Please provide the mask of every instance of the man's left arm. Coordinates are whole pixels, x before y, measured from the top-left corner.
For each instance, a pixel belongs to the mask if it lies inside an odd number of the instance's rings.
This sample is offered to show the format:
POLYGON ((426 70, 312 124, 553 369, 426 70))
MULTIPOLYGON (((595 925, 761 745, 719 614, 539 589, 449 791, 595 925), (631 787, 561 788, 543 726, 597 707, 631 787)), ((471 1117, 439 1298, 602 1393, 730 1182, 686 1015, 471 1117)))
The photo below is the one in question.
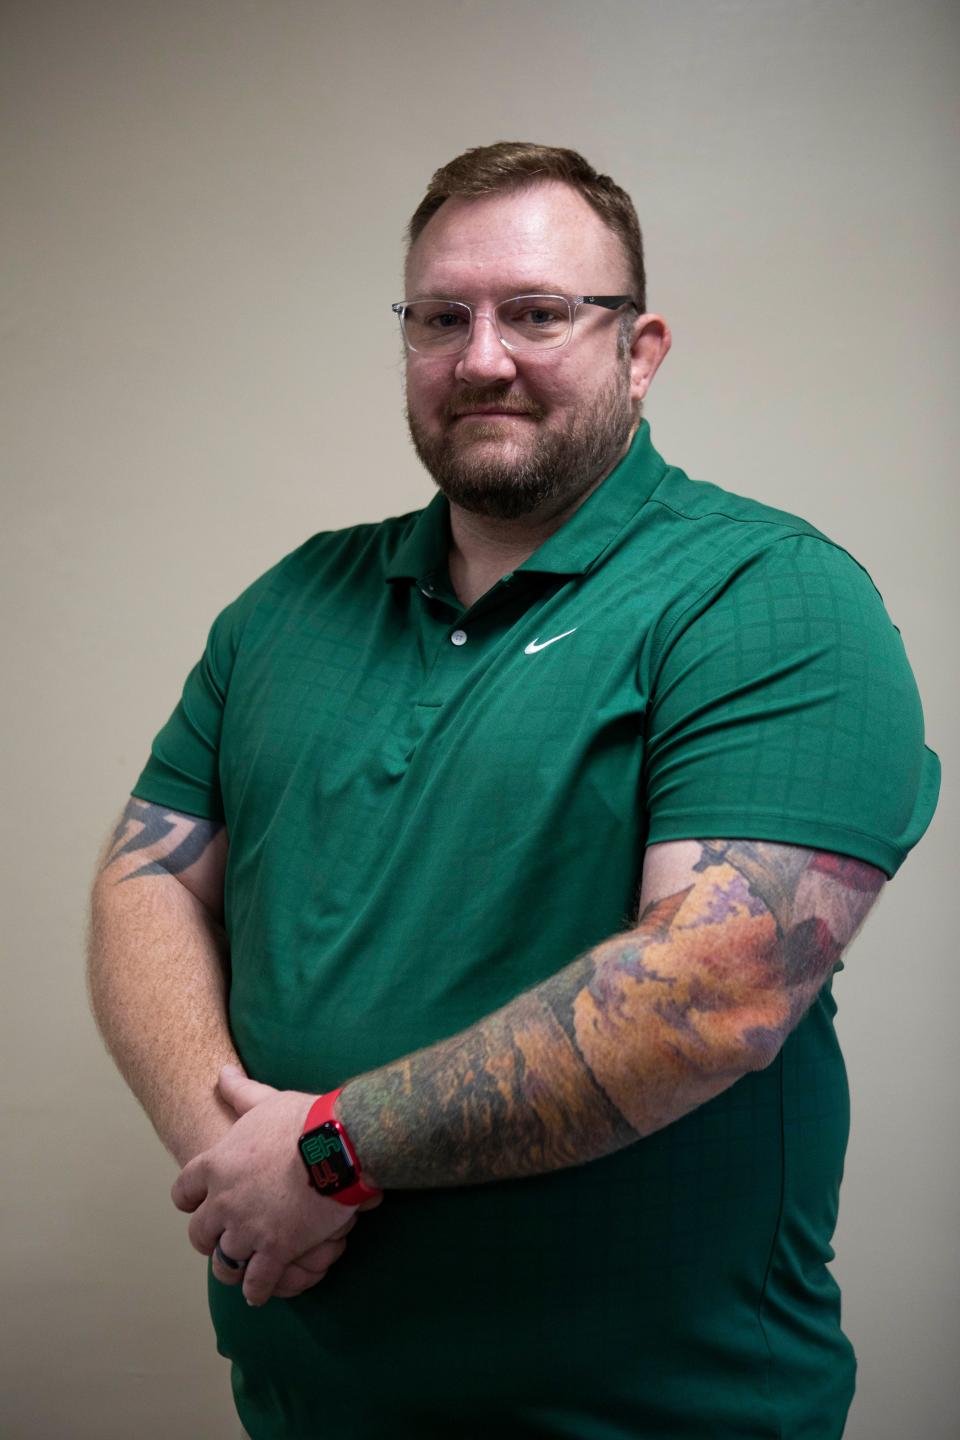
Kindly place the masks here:
MULTIPOLYGON (((601 944, 465 1031, 347 1082, 335 1111, 356 1146, 366 1182, 383 1188, 440 1187, 522 1177, 577 1165, 612 1153, 673 1122, 772 1060, 812 1003, 876 899, 886 877, 863 861, 795 846, 743 840, 703 840, 654 845, 646 853, 637 925, 601 944)), ((244 1293, 255 1304, 270 1297, 272 1275, 343 1220, 343 1207, 308 1190, 296 1144, 311 1098, 225 1074, 220 1091, 243 1116, 223 1140, 184 1169, 174 1189, 175 1204, 195 1212, 189 1232, 196 1247, 208 1254, 224 1230, 257 1253, 244 1278, 244 1293)))

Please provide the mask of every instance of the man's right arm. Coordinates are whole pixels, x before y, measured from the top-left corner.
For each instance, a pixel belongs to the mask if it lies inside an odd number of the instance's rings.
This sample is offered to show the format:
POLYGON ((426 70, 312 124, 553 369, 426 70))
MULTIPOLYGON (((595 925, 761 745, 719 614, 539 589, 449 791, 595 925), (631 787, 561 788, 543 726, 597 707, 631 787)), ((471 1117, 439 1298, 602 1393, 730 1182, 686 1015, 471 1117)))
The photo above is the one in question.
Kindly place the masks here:
POLYGON ((89 955, 89 979, 93 1011, 104 1039, 123 1076, 146 1111, 163 1143, 181 1165, 215 1143, 237 1118, 217 1095, 217 1077, 223 1064, 240 1064, 227 1023, 227 943, 222 924, 227 835, 222 824, 131 798, 103 855, 93 892, 89 955))
MULTIPOLYGON (((181 1166, 219 1141, 237 1120, 237 1113, 221 1099, 216 1085, 223 1064, 241 1065, 231 1037, 227 1016, 228 949, 223 924, 224 880, 228 843, 222 824, 131 798, 101 861, 93 892, 89 955, 89 980, 93 1010, 103 1036, 123 1076, 146 1111, 160 1138, 181 1166)), ((290 1263, 274 1293, 288 1299, 317 1284, 343 1252, 356 1217, 351 1213, 337 1231, 290 1263)), ((214 1276, 223 1281, 232 1277, 214 1262, 214 1276)), ((374 1208, 378 1199, 359 1208, 374 1208)))

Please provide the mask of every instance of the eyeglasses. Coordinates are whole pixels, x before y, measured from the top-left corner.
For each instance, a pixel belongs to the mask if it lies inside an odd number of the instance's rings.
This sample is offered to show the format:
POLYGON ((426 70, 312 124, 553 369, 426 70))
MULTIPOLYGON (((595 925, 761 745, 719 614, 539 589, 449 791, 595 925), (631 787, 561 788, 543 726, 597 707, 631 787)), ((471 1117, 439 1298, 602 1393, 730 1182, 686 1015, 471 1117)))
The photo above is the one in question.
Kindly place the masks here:
POLYGON ((454 355, 466 349, 472 338, 475 320, 483 317, 491 322, 500 341, 508 350, 542 350, 560 348, 570 340, 577 311, 581 305, 588 304, 615 310, 635 302, 630 295, 592 295, 568 296, 549 294, 532 294, 514 297, 499 303, 491 313, 479 311, 466 302, 442 300, 421 300, 394 303, 391 308, 399 317, 404 340, 410 351, 427 355, 454 355))

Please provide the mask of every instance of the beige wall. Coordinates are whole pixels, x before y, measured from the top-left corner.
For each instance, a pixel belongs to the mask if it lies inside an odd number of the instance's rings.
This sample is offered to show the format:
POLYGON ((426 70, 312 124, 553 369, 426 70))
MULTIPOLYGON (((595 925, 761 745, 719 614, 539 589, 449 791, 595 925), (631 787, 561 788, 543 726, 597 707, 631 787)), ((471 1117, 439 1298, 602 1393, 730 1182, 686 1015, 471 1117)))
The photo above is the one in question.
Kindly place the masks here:
POLYGON ((944 802, 928 838, 890 890, 836 985, 855 1114, 835 1264, 862 1372, 848 1435, 855 1440, 943 1440, 957 1432, 956 945, 947 933, 957 806, 949 752, 956 696, 953 636, 957 357, 956 4, 924 0, 598 0, 411 0, 343 5, 321 0, 8 0, 2 11, 6 230, 3 629, 9 768, 3 787, 6 981, 2 1044, 4 1336, 0 1433, 14 1440, 235 1437, 225 1370, 207 1330, 202 1269, 166 1196, 174 1172, 102 1052, 85 1007, 81 960, 85 892, 94 854, 221 603, 307 533, 420 505, 431 492, 405 441, 391 300, 399 298, 399 234, 431 170, 466 145, 519 137, 574 145, 632 190, 647 231, 652 302, 674 322, 675 348, 647 406, 658 448, 692 473, 800 512, 850 546, 870 569, 903 633, 924 695, 930 739, 948 761, 944 802))

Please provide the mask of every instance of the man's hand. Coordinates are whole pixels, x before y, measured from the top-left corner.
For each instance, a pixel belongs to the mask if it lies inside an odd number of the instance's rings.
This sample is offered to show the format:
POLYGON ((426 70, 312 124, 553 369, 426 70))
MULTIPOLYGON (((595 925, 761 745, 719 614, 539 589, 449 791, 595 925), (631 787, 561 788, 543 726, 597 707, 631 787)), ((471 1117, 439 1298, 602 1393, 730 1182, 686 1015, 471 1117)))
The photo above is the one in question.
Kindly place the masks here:
POLYGON ((219 1240, 222 1253, 238 1261, 249 1261, 244 1270, 230 1270, 214 1259, 214 1274, 224 1283, 242 1283, 244 1296, 250 1305, 261 1305, 275 1294, 289 1298, 314 1284, 342 1252, 357 1209, 326 1198, 312 1188, 296 1145, 314 1096, 297 1091, 280 1091, 247 1078, 233 1067, 226 1067, 220 1077, 219 1092, 241 1118, 219 1142, 183 1167, 171 1194, 177 1208, 194 1214, 189 1227, 190 1242, 201 1254, 212 1255, 219 1240))

